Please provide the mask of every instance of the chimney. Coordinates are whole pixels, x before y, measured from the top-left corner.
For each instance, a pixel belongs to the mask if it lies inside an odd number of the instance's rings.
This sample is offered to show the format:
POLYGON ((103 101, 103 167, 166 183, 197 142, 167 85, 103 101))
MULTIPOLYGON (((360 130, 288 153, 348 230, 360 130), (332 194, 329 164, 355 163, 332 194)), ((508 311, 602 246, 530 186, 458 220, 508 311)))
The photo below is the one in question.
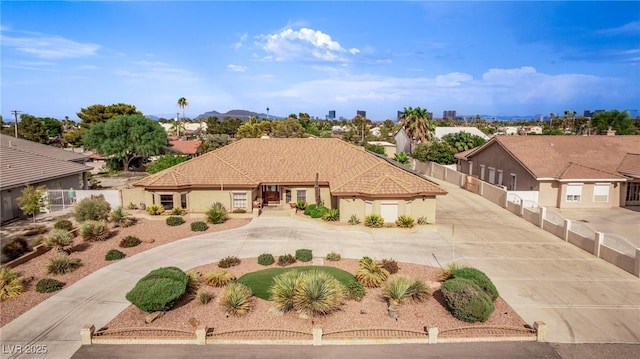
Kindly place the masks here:
POLYGON ((616 130, 614 130, 610 127, 609 127, 606 133, 606 136, 615 136, 616 134, 616 130))

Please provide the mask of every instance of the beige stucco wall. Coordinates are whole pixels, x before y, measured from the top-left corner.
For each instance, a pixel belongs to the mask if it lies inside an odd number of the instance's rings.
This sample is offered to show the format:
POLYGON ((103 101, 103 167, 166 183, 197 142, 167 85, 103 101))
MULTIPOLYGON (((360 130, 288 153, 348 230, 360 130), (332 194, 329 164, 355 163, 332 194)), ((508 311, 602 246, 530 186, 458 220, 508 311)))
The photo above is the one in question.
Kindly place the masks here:
POLYGON ((538 202, 539 206, 546 207, 558 207, 558 198, 559 183, 555 181, 540 181, 539 188, 539 193, 538 202))
POLYGON ((568 183, 561 183, 560 190, 560 196, 558 202, 559 203, 558 208, 607 208, 618 207, 620 204, 620 186, 618 185, 614 188, 613 184, 609 184, 609 196, 607 202, 594 202, 594 192, 595 182, 586 182, 582 184, 581 201, 576 203, 566 201, 566 196, 568 183))
POLYGON ((235 209, 232 204, 232 193, 246 193, 247 197, 247 206, 242 208, 250 212, 253 199, 257 196, 257 190, 245 189, 225 189, 224 191, 214 190, 196 190, 174 191, 146 191, 140 188, 135 188, 131 189, 122 189, 122 202, 125 207, 130 203, 138 205, 142 202, 147 205, 154 204, 160 204, 160 194, 169 194, 173 195, 174 207, 181 207, 181 193, 187 193, 187 210, 191 212, 204 212, 210 208, 213 203, 220 202, 231 212, 235 209))
POLYGON ((436 219, 436 200, 435 196, 425 197, 425 201, 421 198, 411 199, 376 199, 357 197, 355 200, 350 197, 342 197, 338 198, 338 202, 340 213, 340 221, 344 223, 348 222, 352 215, 356 215, 363 223, 366 216, 370 214, 381 214, 381 203, 398 203, 398 215, 409 215, 417 220, 420 217, 426 217, 429 223, 435 223, 436 219), (367 203, 371 203, 371 213, 367 213, 367 203))
MULTIPOLYGON (((315 190, 313 186, 301 186, 297 187, 287 186, 283 186, 281 192, 281 200, 283 204, 287 204, 284 201, 286 200, 285 195, 287 189, 291 190, 291 201, 296 202, 301 199, 297 195, 299 190, 305 190, 306 203, 315 203, 315 190)), ((328 187, 320 187, 320 193, 321 201, 323 201, 325 206, 332 209, 332 199, 330 191, 328 187)))

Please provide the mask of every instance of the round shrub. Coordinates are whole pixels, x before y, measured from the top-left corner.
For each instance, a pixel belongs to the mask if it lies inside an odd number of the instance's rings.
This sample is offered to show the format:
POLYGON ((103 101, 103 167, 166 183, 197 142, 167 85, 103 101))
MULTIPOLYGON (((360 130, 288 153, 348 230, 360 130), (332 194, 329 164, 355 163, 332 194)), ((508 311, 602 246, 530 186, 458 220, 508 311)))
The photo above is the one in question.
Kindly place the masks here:
POLYGON ((451 276, 454 278, 463 278, 471 281, 475 284, 487 294, 491 299, 494 303, 499 296, 498 290, 492 282, 485 273, 475 268, 469 267, 465 267, 451 271, 451 276))
POLYGON ((105 260, 108 261, 118 260, 123 258, 127 255, 126 254, 120 251, 115 249, 110 249, 105 256, 105 260))
POLYGON ((304 215, 311 215, 311 212, 315 210, 317 206, 316 204, 307 204, 304 210, 304 215))
POLYGON ((377 228, 381 228, 384 224, 384 218, 379 215, 375 214, 371 214, 371 215, 365 217, 365 226, 370 227, 377 228))
POLYGON ((308 249, 297 249, 295 253, 295 259, 300 261, 303 262, 308 262, 312 260, 313 258, 312 250, 308 249))
POLYGON ((90 220, 98 221, 101 220, 106 220, 111 210, 111 205, 101 196, 90 198, 85 198, 80 201, 75 205, 74 212, 74 217, 78 222, 82 222, 90 220))
POLYGON ((238 265, 242 262, 241 261, 238 257, 232 256, 227 256, 219 261, 218 266, 218 267, 223 268, 227 268, 238 265))
POLYGON ((201 221, 198 221, 191 223, 191 231, 206 231, 208 228, 208 226, 205 222, 201 221))
POLYGON ((54 224, 54 228, 56 229, 60 229, 68 231, 71 231, 73 228, 73 224, 70 220, 66 219, 58 219, 54 224))
POLYGON ((31 250, 26 239, 22 237, 19 237, 6 244, 2 249, 2 253, 6 256, 9 261, 16 259, 20 257, 24 254, 30 252, 31 250))
POLYGON ((331 261, 340 261, 341 257, 342 256, 338 253, 332 252, 330 253, 328 253, 326 257, 326 260, 331 261))
POLYGON ((110 235, 110 231, 109 230, 106 222, 101 220, 101 221, 88 220, 82 224, 81 229, 81 234, 82 238, 86 241, 102 241, 108 239, 110 235))
POLYGON ((310 214, 311 218, 322 218, 325 214, 329 212, 329 209, 323 206, 318 206, 312 210, 310 214))
POLYGON ((223 270, 218 270, 206 273, 203 277, 204 282, 209 285, 215 287, 223 287, 232 281, 236 279, 236 278, 233 274, 223 270))
POLYGON ((383 259, 380 264, 382 268, 386 269, 389 273, 390 274, 394 274, 398 272, 399 270, 398 262, 392 259, 383 259))
POLYGON ((448 308, 454 317, 460 320, 471 323, 480 321, 484 322, 489 319, 490 315, 494 310, 494 305, 490 298, 484 291, 471 281, 463 278, 454 278, 446 281, 442 284, 441 289, 445 299, 448 308))
POLYGON ((140 244, 141 240, 137 237, 133 236, 127 236, 120 241, 119 246, 122 248, 127 248, 134 247, 140 244))
POLYGON ((39 280, 36 285, 36 291, 40 293, 48 293, 55 292, 63 288, 64 285, 65 284, 55 279, 49 278, 44 278, 40 280, 39 280))
POLYGON ((365 288, 360 282, 356 281, 350 281, 346 287, 347 294, 349 299, 359 301, 366 295, 366 290, 365 288))
POLYGON ((264 266, 268 266, 276 262, 272 254, 268 253, 263 253, 257 258, 258 263, 264 266))
POLYGON ((182 224, 185 223, 185 219, 179 216, 171 216, 166 219, 166 224, 170 226, 177 226, 182 224))
POLYGON ((126 299, 141 310, 145 312, 165 311, 171 309, 177 300, 185 294, 187 286, 189 280, 187 275, 180 269, 176 267, 164 267, 152 271, 138 281, 134 288, 126 294, 126 299))
POLYGON ((296 262, 296 260, 294 256, 290 254, 286 254, 278 257, 278 265, 283 267, 294 263, 296 262))

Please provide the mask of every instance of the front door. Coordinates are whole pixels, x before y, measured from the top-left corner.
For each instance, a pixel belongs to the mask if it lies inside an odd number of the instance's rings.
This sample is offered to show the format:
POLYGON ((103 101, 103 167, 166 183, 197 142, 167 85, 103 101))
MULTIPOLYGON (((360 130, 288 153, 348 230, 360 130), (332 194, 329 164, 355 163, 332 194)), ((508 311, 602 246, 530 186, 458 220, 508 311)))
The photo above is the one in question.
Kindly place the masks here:
POLYGON ((635 206, 640 205, 640 182, 629 182, 627 186, 627 189, 625 205, 628 206, 635 206))
POLYGON ((265 205, 274 204, 280 204, 280 186, 278 185, 263 185, 262 188, 263 202, 265 205))

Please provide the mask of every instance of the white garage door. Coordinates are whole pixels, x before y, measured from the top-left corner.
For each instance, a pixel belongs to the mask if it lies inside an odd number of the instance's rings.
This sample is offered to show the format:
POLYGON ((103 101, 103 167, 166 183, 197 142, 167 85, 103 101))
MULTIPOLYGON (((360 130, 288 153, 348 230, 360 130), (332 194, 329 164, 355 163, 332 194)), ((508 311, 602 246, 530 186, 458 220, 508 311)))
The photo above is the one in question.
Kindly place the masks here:
POLYGON ((391 222, 395 222, 398 217, 398 204, 396 203, 382 203, 381 206, 381 215, 386 223, 391 222))

